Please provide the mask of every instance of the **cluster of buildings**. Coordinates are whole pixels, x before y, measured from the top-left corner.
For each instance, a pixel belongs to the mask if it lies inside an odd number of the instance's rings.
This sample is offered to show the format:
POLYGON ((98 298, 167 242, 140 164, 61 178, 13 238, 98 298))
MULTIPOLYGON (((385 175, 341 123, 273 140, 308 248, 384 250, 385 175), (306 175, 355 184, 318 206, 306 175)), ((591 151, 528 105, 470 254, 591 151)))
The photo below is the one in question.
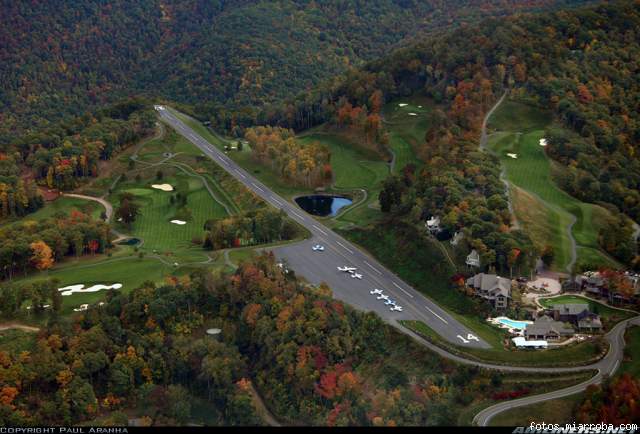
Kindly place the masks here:
POLYGON ((640 275, 628 271, 624 273, 622 277, 630 287, 633 295, 623 294, 617 291, 610 289, 606 278, 599 271, 587 271, 580 275, 576 276, 575 281, 576 289, 584 292, 590 295, 605 298, 612 303, 625 303, 630 302, 634 299, 640 298, 640 275))
POLYGON ((597 333, 602 331, 602 324, 599 315, 591 312, 587 303, 574 303, 570 304, 557 304, 544 311, 532 324, 528 324, 524 330, 524 336, 526 340, 536 340, 557 341, 563 339, 572 337, 576 332, 589 333, 597 333))

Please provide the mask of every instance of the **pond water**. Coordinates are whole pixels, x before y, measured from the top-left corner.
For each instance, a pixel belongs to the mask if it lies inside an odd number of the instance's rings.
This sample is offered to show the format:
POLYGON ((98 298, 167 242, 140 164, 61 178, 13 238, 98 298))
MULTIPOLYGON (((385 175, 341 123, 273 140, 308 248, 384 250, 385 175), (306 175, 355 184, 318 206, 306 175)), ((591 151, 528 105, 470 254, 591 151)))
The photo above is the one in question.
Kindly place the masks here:
POLYGON ((302 196, 295 199, 295 202, 305 211, 310 214, 323 217, 328 216, 334 216, 344 207, 352 204, 352 200, 348 198, 340 196, 320 195, 311 195, 309 196, 302 196))

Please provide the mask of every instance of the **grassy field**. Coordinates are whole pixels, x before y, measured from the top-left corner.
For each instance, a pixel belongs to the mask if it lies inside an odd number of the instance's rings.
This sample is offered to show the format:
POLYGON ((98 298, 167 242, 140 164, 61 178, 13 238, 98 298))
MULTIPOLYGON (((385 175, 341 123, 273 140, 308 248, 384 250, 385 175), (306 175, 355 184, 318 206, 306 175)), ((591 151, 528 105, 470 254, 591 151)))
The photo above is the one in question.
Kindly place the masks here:
POLYGON ((551 177, 552 165, 539 141, 544 135, 544 127, 551 122, 549 115, 528 105, 508 100, 500 106, 489 122, 489 128, 500 130, 498 134, 490 135, 489 148, 498 155, 505 168, 508 181, 520 189, 515 188, 512 199, 517 217, 539 248, 549 244, 554 247, 556 269, 564 270, 570 261, 572 252, 567 227, 575 216, 576 221, 572 232, 578 246, 577 255, 578 264, 598 264, 612 266, 619 265, 600 251, 597 242, 598 232, 608 214, 604 208, 579 201, 558 188, 551 177), (507 153, 518 154, 516 159, 510 158, 507 153))
POLYGON ((550 298, 542 298, 538 301, 545 307, 550 307, 555 304, 572 303, 587 303, 591 311, 600 315, 604 325, 607 330, 617 323, 635 315, 628 311, 613 308, 603 304, 588 299, 580 296, 566 295, 550 298))
POLYGON ((38 221, 53 217, 60 213, 68 216, 73 211, 80 211, 86 214, 90 215, 94 218, 98 219, 105 208, 96 202, 81 199, 62 196, 51 202, 47 202, 44 207, 18 221, 14 221, 3 223, 0 227, 13 225, 18 222, 33 221, 38 221))

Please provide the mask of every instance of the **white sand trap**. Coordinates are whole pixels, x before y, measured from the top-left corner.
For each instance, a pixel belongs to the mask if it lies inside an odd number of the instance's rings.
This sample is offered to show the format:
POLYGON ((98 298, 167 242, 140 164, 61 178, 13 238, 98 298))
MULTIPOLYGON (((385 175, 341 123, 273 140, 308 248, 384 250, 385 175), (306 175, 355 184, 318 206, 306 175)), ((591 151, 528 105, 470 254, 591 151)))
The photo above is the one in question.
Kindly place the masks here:
POLYGON ((74 308, 73 310, 77 312, 84 311, 86 311, 87 310, 89 305, 87 304, 82 304, 78 307, 80 308, 74 308))
POLYGON ((508 156, 512 158, 515 159, 519 158, 517 156, 517 154, 511 153, 507 153, 507 157, 508 156))
POLYGON ((174 224, 181 225, 185 225, 186 223, 185 221, 179 220, 171 220, 170 222, 174 224))
POLYGON ((539 141, 539 145, 545 147, 543 146, 547 146, 547 142, 545 138, 541 138, 539 141))
POLYGON ((407 103, 399 103, 398 106, 400 107, 404 107, 408 105, 407 103))
POLYGON ((422 105, 418 105, 418 108, 422 108, 422 105))
POLYGON ((58 289, 61 293, 62 296, 68 296, 74 293, 95 292, 105 289, 120 289, 123 285, 119 283, 114 284, 109 286, 100 284, 92 286, 86 289, 84 284, 80 284, 72 285, 58 289))
POLYGON ((172 186, 169 184, 154 184, 150 186, 152 187, 152 188, 160 190, 169 192, 174 190, 173 186, 172 186))
POLYGON ((417 116, 417 113, 411 112, 409 112, 408 115, 413 116, 417 116))

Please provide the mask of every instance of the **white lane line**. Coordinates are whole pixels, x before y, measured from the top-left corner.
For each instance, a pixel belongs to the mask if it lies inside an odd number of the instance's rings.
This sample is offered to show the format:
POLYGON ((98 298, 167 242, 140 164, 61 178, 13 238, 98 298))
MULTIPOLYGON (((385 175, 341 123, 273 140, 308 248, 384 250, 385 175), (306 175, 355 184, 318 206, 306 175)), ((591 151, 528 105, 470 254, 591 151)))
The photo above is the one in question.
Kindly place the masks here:
POLYGON ((272 196, 271 198, 270 196, 271 200, 280 205, 282 205, 282 203, 276 198, 272 196))
POLYGON ((383 274, 377 269, 370 264, 366 261, 364 261, 364 263, 376 272, 381 275, 383 274))
POLYGON ((324 235, 327 235, 327 233, 321 229, 321 228, 314 224, 313 226, 312 224, 312 226, 324 235))
POLYGON ((403 292, 408 296, 411 298, 414 298, 414 296, 401 287, 395 282, 393 282, 391 283, 403 292))
POLYGON ((252 182, 251 184, 257 189, 260 191, 264 191, 263 189, 254 183, 252 182))
POLYGON ((293 214, 302 220, 304 220, 304 217, 297 213, 298 212, 292 211, 291 211, 293 214))
POLYGON ((431 312, 431 313, 437 317, 446 324, 448 324, 448 322, 443 318, 427 306, 424 307, 431 312))
POLYGON ((242 178, 246 178, 246 177, 240 170, 236 169, 235 170, 242 178))
POLYGON ((350 253, 352 254, 355 253, 346 246, 339 241, 336 241, 337 245, 338 244, 350 253))

